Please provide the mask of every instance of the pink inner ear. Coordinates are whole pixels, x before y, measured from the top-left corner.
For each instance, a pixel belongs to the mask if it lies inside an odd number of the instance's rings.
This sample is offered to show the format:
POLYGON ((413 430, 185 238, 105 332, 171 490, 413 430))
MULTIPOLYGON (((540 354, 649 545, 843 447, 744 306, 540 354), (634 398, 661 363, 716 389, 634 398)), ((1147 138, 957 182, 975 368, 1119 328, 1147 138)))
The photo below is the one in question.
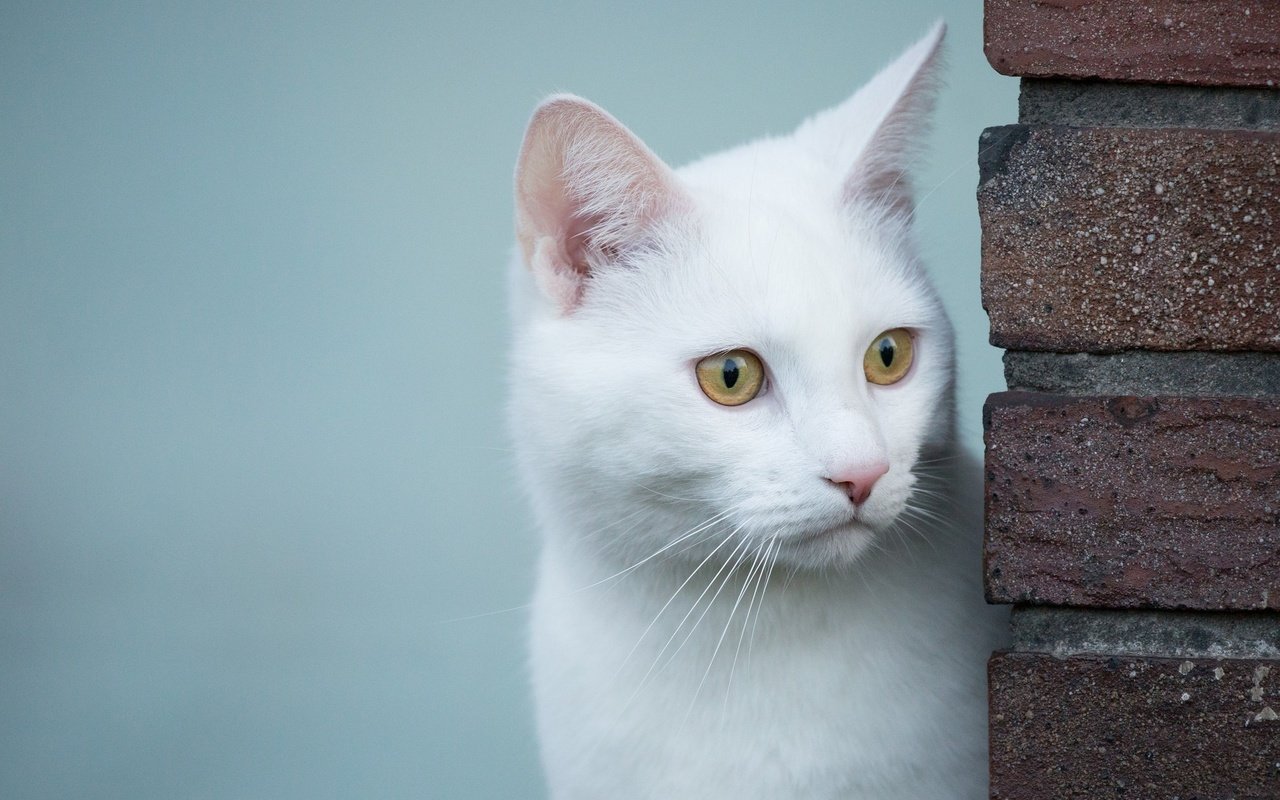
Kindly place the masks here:
POLYGON ((853 174, 846 184, 843 199, 846 205, 862 204, 887 213, 888 215, 909 220, 914 215, 913 183, 905 169, 894 167, 885 167, 878 169, 871 169, 853 174))
POLYGON ((529 263, 538 285, 545 295, 554 301, 563 313, 567 313, 580 305, 590 271, 589 250, 592 245, 588 235, 595 224, 590 217, 570 215, 559 235, 541 237, 533 258, 529 263))
POLYGON ((590 251, 594 249, 598 252, 616 251, 616 249, 601 242, 594 236, 604 221, 601 214, 586 213, 581 210, 570 216, 565 230, 566 252, 569 263, 575 273, 585 276, 590 272, 590 251))
POLYGON ((562 240, 556 237, 546 236, 539 239, 534 243, 532 252, 526 259, 540 291, 562 311, 566 313, 574 308, 581 302, 582 292, 585 287, 585 274, 578 273, 562 247, 562 240))
POLYGON ((543 292, 566 312, 579 305, 591 271, 616 259, 621 250, 641 239, 657 220, 685 204, 672 172, 633 135, 601 109, 579 98, 559 97, 545 102, 535 113, 526 135, 517 172, 517 234, 525 259, 543 292))
POLYGON ((913 210, 912 187, 907 174, 931 111, 941 44, 946 27, 938 23, 926 36, 913 45, 847 101, 808 120, 798 128, 795 135, 803 143, 848 169, 842 196, 847 207, 859 206, 903 220, 909 220, 913 210))

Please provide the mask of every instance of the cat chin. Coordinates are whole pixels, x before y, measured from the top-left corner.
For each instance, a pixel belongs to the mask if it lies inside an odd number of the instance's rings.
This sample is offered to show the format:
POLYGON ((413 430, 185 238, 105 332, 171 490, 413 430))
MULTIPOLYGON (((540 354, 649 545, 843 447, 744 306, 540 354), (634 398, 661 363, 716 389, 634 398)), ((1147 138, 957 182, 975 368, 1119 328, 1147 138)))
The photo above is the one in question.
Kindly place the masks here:
POLYGON ((840 568, 854 565, 874 546, 877 536, 876 530, 857 519, 803 534, 783 541, 779 554, 779 559, 793 566, 808 569, 840 568))

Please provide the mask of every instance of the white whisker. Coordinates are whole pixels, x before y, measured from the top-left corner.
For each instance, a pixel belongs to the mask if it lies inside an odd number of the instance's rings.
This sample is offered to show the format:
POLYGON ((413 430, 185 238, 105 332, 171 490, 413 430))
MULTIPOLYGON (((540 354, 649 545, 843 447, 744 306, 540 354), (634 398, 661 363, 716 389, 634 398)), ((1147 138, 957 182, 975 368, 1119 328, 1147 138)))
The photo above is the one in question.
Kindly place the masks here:
POLYGON ((760 551, 758 548, 756 559, 746 579, 747 583, 753 583, 752 592, 744 618, 726 686, 724 703, 722 707, 722 718, 727 709, 729 695, 746 631, 751 618, 752 609, 755 604, 765 570, 764 568, 771 549, 776 543, 776 539, 770 538, 761 545, 765 548, 763 557, 759 556, 760 551), (752 582, 752 572, 756 574, 752 582))
POLYGON ((702 568, 705 564, 713 558, 716 552, 733 538, 733 532, 729 532, 717 546, 710 551, 707 555, 691 572, 659 610, 624 658, 615 673, 615 677, 619 674, 659 619, 684 588, 702 568))
MULTIPOLYGON (((685 720, 693 709, 707 678, 711 671, 718 653, 729 630, 738 608, 750 584, 749 577, 756 564, 754 559, 747 575, 743 580, 742 586, 736 599, 730 610, 721 634, 717 641, 689 705, 685 715, 685 720)), ((733 571, 731 571, 721 588, 728 583, 733 571)), ((756 554, 758 555, 765 542, 761 542, 761 546, 757 547, 756 554)), ((734 567, 735 571, 742 559, 734 567)))
POLYGON ((574 590, 575 593, 589 589, 611 580, 618 578, 634 570, 673 547, 689 538, 723 520, 730 512, 726 511, 718 514, 668 543, 640 561, 614 574, 588 585, 574 590))
MULTIPOLYGON (((712 595, 706 606, 690 628, 681 642, 662 665, 662 669, 671 664, 691 638, 702 621, 713 606, 720 593, 731 578, 734 571, 746 554, 746 547, 749 543, 748 539, 743 539, 726 558, 725 562, 717 571, 707 586, 695 601, 689 612, 673 634, 671 638, 675 638, 683 624, 698 606, 712 586, 718 584, 716 590, 712 595), (719 577, 724 572, 724 579, 719 577)), ((662 654, 660 650, 657 661, 661 659, 662 654)), ((732 533, 736 534, 741 526, 732 533)))
MULTIPOLYGON (((753 650, 755 636, 759 621, 764 605, 766 595, 774 567, 781 549, 780 545, 773 551, 764 580, 759 604, 757 606, 755 619, 752 625, 752 629, 748 643, 748 663, 750 663, 753 650)), ((776 542, 780 542, 776 534, 771 538, 776 542)))

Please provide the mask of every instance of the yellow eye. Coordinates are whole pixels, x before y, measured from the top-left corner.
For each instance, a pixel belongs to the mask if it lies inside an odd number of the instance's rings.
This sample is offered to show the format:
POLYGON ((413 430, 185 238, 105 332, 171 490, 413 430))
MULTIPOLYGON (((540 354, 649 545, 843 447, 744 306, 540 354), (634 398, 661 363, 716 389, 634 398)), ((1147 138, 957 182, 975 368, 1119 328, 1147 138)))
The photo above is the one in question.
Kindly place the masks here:
POLYGON ((696 364, 696 374, 700 387, 709 398, 719 404, 729 406, 741 405, 756 397, 762 386, 764 378, 763 364, 755 354, 745 350, 739 349, 706 357, 696 364))
POLYGON ((875 384, 886 385, 898 382, 907 374, 913 359, 913 343, 911 335, 906 329, 898 328, 885 331, 877 336, 864 355, 864 370, 867 380, 875 384))

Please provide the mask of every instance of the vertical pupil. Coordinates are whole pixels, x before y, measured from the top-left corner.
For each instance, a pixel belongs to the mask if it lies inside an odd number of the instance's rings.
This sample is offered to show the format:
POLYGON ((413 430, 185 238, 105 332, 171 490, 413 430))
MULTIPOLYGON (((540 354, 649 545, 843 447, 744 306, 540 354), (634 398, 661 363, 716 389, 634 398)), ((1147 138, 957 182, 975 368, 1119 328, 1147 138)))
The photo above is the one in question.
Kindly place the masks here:
POLYGON ((895 349, 892 340, 886 337, 879 344, 879 354, 884 367, 889 368, 893 362, 895 349))
POLYGON ((730 358, 725 360, 722 375, 726 388, 733 388, 737 382, 739 377, 739 369, 736 360, 730 358))

